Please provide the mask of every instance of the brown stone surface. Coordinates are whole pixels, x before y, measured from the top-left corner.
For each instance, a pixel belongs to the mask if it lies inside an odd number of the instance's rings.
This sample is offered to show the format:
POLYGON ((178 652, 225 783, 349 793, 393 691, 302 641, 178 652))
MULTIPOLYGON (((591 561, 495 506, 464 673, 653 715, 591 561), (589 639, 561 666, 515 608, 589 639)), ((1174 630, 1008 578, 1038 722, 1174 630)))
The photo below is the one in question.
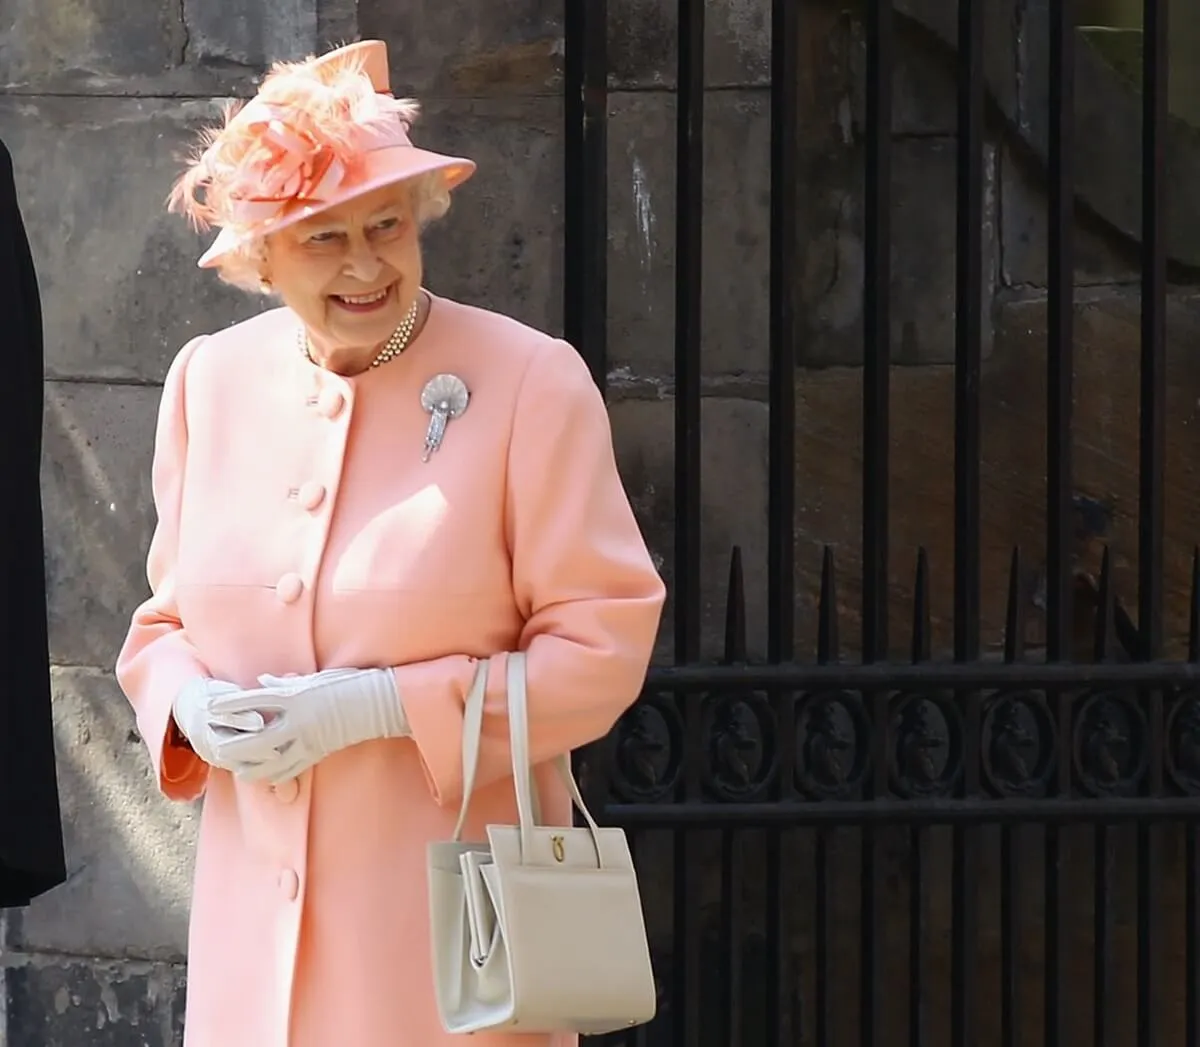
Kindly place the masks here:
MULTIPOLYGON (((1013 545, 1021 546, 1029 642, 1039 643, 1041 573, 1044 568, 1046 302, 1037 299, 1000 308, 996 348, 982 374, 981 562, 983 638, 988 650, 1001 647, 1007 572, 1013 545)), ((1099 569, 1102 542, 1111 541, 1117 596, 1136 617, 1138 398, 1138 311, 1136 298, 1111 294, 1077 305, 1074 492, 1097 505, 1099 523, 1078 546, 1077 568, 1092 578, 1099 569)), ((945 651, 952 641, 953 469, 953 368, 892 368, 891 426, 890 569, 892 650, 904 653, 909 632, 913 573, 917 547, 929 550, 934 646, 945 651)), ((861 373, 855 369, 802 373, 797 382, 798 589, 802 597, 798 626, 807 650, 816 631, 815 604, 822 547, 830 544, 837 554, 844 638, 857 637, 859 600, 861 373)), ((1168 369, 1165 474, 1165 630, 1175 654, 1186 634, 1192 546, 1197 540, 1197 416, 1200 382, 1192 350, 1200 323, 1200 309, 1194 299, 1178 298, 1168 310, 1168 369)))
MULTIPOLYGON (((987 89, 1005 113, 1015 113, 1022 84, 1021 74, 1029 68, 1026 51, 1030 43, 1026 23, 1026 5, 1019 0, 995 0, 979 8, 983 18, 984 70, 987 89)), ((895 7, 898 22, 909 18, 924 31, 931 32, 945 44, 954 48, 957 38, 957 5, 946 0, 897 0, 895 7)), ((956 59, 951 53, 948 60, 953 63, 956 59)))
MULTIPOLYGON (((731 548, 736 545, 744 549, 748 631, 752 652, 762 656, 766 624, 766 590, 767 404, 746 399, 708 398, 702 404, 701 551, 702 649, 706 658, 720 657, 723 649, 726 592, 731 548)), ((656 563, 668 583, 668 599, 660 641, 660 653, 668 657, 671 651, 675 569, 674 492, 674 421, 672 400, 620 400, 610 408, 621 475, 656 563)))
MULTIPOLYGON (((769 899, 765 876, 765 833, 745 830, 736 835, 724 861, 718 832, 693 833, 689 853, 694 908, 691 947, 701 954, 701 991, 690 1003, 700 1015, 701 1043, 708 1047, 728 1044, 723 999, 734 969, 722 937, 722 878, 735 876, 732 918, 744 1043, 771 1042, 760 1030, 765 1006, 766 945, 769 925, 783 923, 787 961, 784 1042, 849 1047, 858 1044, 865 1003, 861 994, 862 838, 857 828, 825 830, 827 894, 819 894, 816 871, 818 840, 815 830, 794 830, 784 833, 782 898, 769 899), (830 1023, 825 1040, 816 1040, 818 954, 824 946, 830 1023), (825 927, 823 943, 817 920, 818 908, 824 908, 825 927)), ((1017 1045, 1041 1047, 1046 987, 1052 976, 1046 965, 1046 883, 1043 827, 1024 824, 1003 843, 999 826, 975 830, 976 874, 963 895, 963 905, 974 910, 978 927, 977 947, 961 959, 954 954, 953 831, 944 825, 920 830, 922 897, 920 913, 922 1023, 919 1047, 951 1047, 951 989, 957 974, 972 978, 976 994, 972 1046, 1001 1047, 1002 935, 1016 932, 1017 1045), (1001 876, 1006 856, 1016 868, 1011 923, 1001 923, 1001 876)), ((1137 1041, 1137 846, 1134 826, 1109 828, 1101 849, 1108 871, 1108 891, 1098 888, 1094 865, 1098 838, 1090 826, 1073 826, 1063 832, 1057 903, 1066 963, 1059 989, 1072 1043, 1094 1044, 1095 911, 1108 912, 1107 993, 1107 1043, 1126 1045, 1137 1041)), ((882 963, 876 1015, 882 1047, 909 1047, 910 996, 914 972, 910 964, 910 904, 914 866, 914 836, 907 827, 888 826, 878 829, 872 865, 878 886, 874 946, 882 963)), ((1160 830, 1162 864, 1152 892, 1160 915, 1157 992, 1159 1044, 1182 1042, 1186 993, 1184 978, 1188 930, 1183 888, 1186 881, 1185 832, 1179 825, 1160 830)), ((635 838, 658 977, 668 992, 678 956, 671 957, 674 887, 672 841, 666 833, 642 833, 635 838)), ((675 1016, 682 1009, 668 1001, 663 1014, 675 1016)))
MULTIPOLYGON (((955 210, 956 158, 954 141, 940 138, 900 139, 893 144, 891 259, 891 337, 893 361, 904 364, 934 364, 954 359, 956 217, 955 210)), ((862 300, 865 254, 862 186, 848 177, 861 163, 861 151, 830 161, 827 152, 804 154, 803 167, 821 189, 808 194, 801 206, 798 311, 800 334, 798 356, 801 364, 816 367, 861 363, 863 355, 862 300)), ((992 329, 986 318, 990 315, 997 257, 995 151, 987 144, 984 157, 984 192, 983 337, 985 354, 990 351, 992 329)))
MULTIPOLYGON (((981 607, 984 650, 1001 653, 1012 549, 1021 550, 1020 592, 1028 645, 1037 646, 1043 638, 1045 518, 1045 301, 1035 300, 1001 306, 996 349, 984 366, 981 384, 981 607)), ((1117 599, 1131 618, 1136 619, 1138 388, 1138 314, 1136 298, 1116 293, 1078 304, 1074 492, 1082 501, 1074 566, 1078 573, 1077 653, 1089 658, 1096 582, 1104 543, 1111 543, 1117 599)), ((848 653, 858 649, 860 603, 862 375, 858 368, 831 368, 797 375, 796 493, 797 649, 802 660, 815 654, 821 563, 825 545, 836 554, 842 645, 848 653)), ((891 374, 890 617, 891 649, 898 658, 908 656, 911 635, 913 586, 918 548, 928 550, 934 652, 946 653, 953 644, 953 367, 894 367, 891 374)), ((750 650, 761 655, 765 647, 767 410, 763 402, 714 396, 703 401, 702 474, 703 618, 706 656, 720 655, 723 634, 725 586, 731 547, 742 546, 746 576, 750 650)), ((1192 547, 1197 541, 1197 433, 1200 378, 1190 348, 1200 331, 1200 305, 1192 298, 1176 298, 1169 309, 1165 545, 1165 628, 1172 654, 1179 655, 1186 636, 1192 547)), ((674 455, 673 401, 666 397, 646 400, 618 398, 611 409, 622 471, 640 519, 669 579, 673 571, 674 455)))
MULTIPOLYGON (((1048 203, 1044 172, 1017 157, 1011 149, 1005 149, 1000 156, 1000 221, 1002 252, 1001 273, 1003 282, 1010 286, 1046 286, 1048 258, 1048 203)), ((1076 286, 1136 282, 1139 277, 1138 247, 1115 234, 1092 216, 1080 212, 1074 228, 1074 273, 1076 286)))
POLYGON ((476 4, 467 19, 461 8, 431 0, 415 0, 401 4, 384 0, 361 0, 357 9, 360 35, 388 40, 395 93, 415 92, 418 97, 466 96, 557 95, 561 85, 563 45, 562 4, 556 0, 510 0, 503 4, 476 4))
MULTIPOLYGON (((677 81, 678 45, 677 3, 673 0, 609 0, 609 53, 610 81, 615 87, 663 87, 673 89, 677 81)), ((726 0, 722 4, 705 4, 705 82, 711 86, 764 86, 770 83, 771 0, 726 0)))
MULTIPOLYGON (((671 96, 657 93, 620 94, 612 98, 609 134, 609 361, 619 381, 624 375, 667 376, 674 372, 675 218, 675 152, 663 143, 673 141, 675 112, 671 96)), ((707 375, 761 374, 767 368, 769 220, 769 106, 763 94, 733 91, 710 94, 707 99, 702 266, 702 366, 707 375)))

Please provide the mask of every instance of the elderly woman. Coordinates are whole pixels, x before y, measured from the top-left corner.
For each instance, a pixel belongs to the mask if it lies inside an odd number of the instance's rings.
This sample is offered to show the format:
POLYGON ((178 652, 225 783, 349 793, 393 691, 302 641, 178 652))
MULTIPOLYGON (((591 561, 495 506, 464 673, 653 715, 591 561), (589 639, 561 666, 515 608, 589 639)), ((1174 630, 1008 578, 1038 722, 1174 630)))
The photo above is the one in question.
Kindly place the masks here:
MULTIPOLYGON (((430 963, 426 844, 450 838, 460 797, 463 704, 480 658, 490 658, 482 746, 468 833, 515 820, 507 739, 505 652, 527 651, 530 744, 548 820, 567 825, 570 801, 545 766, 555 757, 605 734, 641 688, 665 596, 617 475, 605 407, 574 349, 502 315, 455 303, 424 290, 419 232, 474 170, 471 162, 415 148, 407 135, 416 107, 389 96, 385 47, 368 41, 301 64, 275 66, 256 98, 213 131, 172 195, 173 206, 221 232, 199 262, 233 283, 276 293, 284 306, 184 345, 166 375, 157 430, 152 482, 158 520, 147 560, 151 595, 137 610, 116 667, 165 795, 181 802, 204 796, 190 929, 186 1044, 192 1047, 430 1047, 452 1042, 438 1021, 430 963)), ((479 1034, 478 1046, 567 1044, 574 1037, 479 1034)))

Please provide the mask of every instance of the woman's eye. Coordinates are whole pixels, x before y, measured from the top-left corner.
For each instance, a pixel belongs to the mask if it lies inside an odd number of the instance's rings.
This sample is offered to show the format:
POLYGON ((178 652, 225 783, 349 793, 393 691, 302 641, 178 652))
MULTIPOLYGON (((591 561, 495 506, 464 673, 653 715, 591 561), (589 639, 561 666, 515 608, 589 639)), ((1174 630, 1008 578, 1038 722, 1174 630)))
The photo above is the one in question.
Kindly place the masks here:
POLYGON ((336 239, 339 234, 327 231, 313 234, 308 239, 308 243, 322 244, 329 243, 336 239))
POLYGON ((385 232, 392 231, 398 228, 401 223, 399 218, 392 217, 383 220, 377 223, 375 227, 376 231, 385 232))

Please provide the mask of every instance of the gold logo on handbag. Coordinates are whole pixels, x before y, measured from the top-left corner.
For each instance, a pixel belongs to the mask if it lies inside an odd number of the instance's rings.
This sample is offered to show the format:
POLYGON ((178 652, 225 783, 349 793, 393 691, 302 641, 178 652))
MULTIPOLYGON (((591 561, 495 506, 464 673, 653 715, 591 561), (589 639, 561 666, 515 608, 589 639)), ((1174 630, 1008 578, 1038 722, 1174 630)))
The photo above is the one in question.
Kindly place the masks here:
POLYGON ((554 859, 561 864, 565 858, 565 848, 564 837, 560 835, 555 835, 551 837, 554 859))

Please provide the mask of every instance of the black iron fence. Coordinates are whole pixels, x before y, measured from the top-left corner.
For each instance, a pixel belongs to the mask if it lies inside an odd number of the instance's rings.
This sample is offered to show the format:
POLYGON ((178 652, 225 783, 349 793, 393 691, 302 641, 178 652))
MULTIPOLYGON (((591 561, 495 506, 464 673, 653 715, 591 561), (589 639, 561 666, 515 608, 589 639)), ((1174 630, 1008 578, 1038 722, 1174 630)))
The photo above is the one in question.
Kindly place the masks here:
MULTIPOLYGON (((630 828, 644 882, 661 996, 658 1020, 612 1043, 761 1047, 773 1044, 941 1045, 1200 1044, 1200 865, 1195 817, 1200 816, 1200 565, 1193 568, 1188 660, 1163 661, 1165 262, 1163 216, 1167 3, 1145 0, 1142 154, 1113 160, 1142 168, 1140 410, 1136 620, 1116 606, 1109 554, 1099 574, 1092 658, 1081 661, 1072 649, 1074 187, 1071 167, 1075 35, 1069 2, 1049 4, 1048 265, 1045 649, 1025 652, 1020 551, 1013 549, 1003 657, 980 653, 980 417, 985 115, 983 4, 957 4, 957 231, 952 658, 931 657, 928 558, 915 549, 910 659, 889 659, 889 397, 894 21, 891 2, 864 0, 866 55, 861 634, 852 663, 839 648, 837 566, 827 549, 821 576, 816 650, 795 650, 796 198, 801 0, 774 0, 772 17, 768 658, 748 665, 741 552, 730 558, 725 659, 718 665, 701 661, 701 338, 705 0, 678 0, 673 626, 675 663, 654 668, 644 696, 604 746, 584 759, 603 785, 606 819, 630 828)), ((565 265, 567 331, 603 385, 606 372, 606 0, 572 0, 566 6, 567 238, 565 265)))

